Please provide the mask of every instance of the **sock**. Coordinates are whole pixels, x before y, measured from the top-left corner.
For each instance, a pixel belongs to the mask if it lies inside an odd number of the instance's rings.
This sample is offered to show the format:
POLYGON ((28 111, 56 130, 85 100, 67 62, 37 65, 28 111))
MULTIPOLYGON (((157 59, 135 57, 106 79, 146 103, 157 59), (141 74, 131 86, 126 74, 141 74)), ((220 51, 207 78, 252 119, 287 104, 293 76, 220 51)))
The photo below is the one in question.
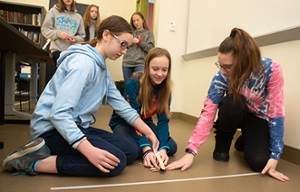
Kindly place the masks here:
POLYGON ((37 165, 40 161, 41 160, 37 160, 36 163, 35 161, 32 167, 34 172, 38 173, 38 171, 36 169, 37 165))

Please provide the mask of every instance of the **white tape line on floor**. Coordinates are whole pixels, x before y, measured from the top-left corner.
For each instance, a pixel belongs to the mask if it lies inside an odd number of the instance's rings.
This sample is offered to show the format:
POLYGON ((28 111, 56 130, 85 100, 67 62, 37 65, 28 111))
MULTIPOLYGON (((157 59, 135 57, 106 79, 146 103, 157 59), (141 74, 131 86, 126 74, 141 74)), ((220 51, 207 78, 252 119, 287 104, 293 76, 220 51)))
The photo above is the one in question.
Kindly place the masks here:
POLYGON ((60 190, 79 189, 98 188, 111 187, 129 186, 140 185, 144 185, 155 184, 164 183, 181 182, 190 181, 203 180, 216 179, 227 178, 238 177, 249 176, 258 175, 262 173, 247 173, 245 174, 236 174, 232 175, 216 176, 205 177, 193 178, 178 179, 166 180, 153 181, 137 182, 128 183, 112 184, 94 185, 78 186, 74 186, 56 187, 52 187, 51 190, 60 190))

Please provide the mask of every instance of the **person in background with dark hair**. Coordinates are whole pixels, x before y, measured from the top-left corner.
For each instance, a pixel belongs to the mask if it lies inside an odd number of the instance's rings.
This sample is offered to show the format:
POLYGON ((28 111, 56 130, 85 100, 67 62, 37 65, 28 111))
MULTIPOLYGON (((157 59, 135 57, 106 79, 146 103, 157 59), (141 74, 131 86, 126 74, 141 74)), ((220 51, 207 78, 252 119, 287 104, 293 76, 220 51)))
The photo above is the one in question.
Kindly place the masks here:
POLYGON ((67 50, 68 47, 76 42, 83 42, 85 35, 84 26, 83 22, 82 17, 79 13, 77 13, 74 0, 58 0, 58 4, 54 5, 47 13, 41 28, 41 32, 44 37, 51 40, 50 49, 55 65, 57 65, 57 60, 59 57, 61 52, 67 50))
POLYGON ((237 28, 232 28, 230 35, 220 45, 218 49, 218 60, 215 64, 220 69, 212 80, 201 114, 186 148, 186 154, 179 160, 174 162, 167 166, 168 171, 179 168, 183 171, 190 167, 197 152, 200 147, 206 140, 214 123, 215 116, 218 110, 218 117, 214 126, 216 129, 215 141, 216 140, 213 156, 214 160, 226 162, 229 161, 229 152, 232 140, 237 128, 241 128, 242 134, 237 140, 235 144, 236 150, 244 152, 244 159, 254 171, 259 172, 263 174, 267 173, 271 176, 281 181, 288 181, 289 178, 276 170, 277 165, 284 146, 283 138, 284 132, 284 81, 281 66, 275 61, 269 58, 262 58, 259 47, 255 41, 248 33, 241 29, 237 28))
MULTIPOLYGON (((160 143, 159 149, 159 154, 164 164, 167 165, 170 156, 175 154, 177 150, 177 143, 170 137, 169 128, 169 123, 171 114, 170 110, 171 96, 171 88, 172 84, 171 77, 171 57, 169 53, 166 49, 156 47, 150 50, 146 57, 144 72, 135 72, 130 80, 126 84, 124 95, 124 97, 127 101, 140 115, 142 119, 152 130, 156 135, 160 143), (152 117, 156 114, 157 118, 157 125, 153 122, 152 117)), ((158 163, 151 144, 146 140, 145 136, 129 124, 114 111, 109 124, 114 134, 118 135, 131 141, 135 146, 135 150, 138 151, 138 158, 143 158, 143 165, 147 167, 155 167, 158 163)))
POLYGON ((129 46, 129 50, 128 51, 123 57, 122 67, 124 80, 125 84, 128 81, 131 76, 133 72, 143 71, 144 69, 144 64, 145 58, 149 50, 153 48, 155 46, 154 37, 153 33, 150 31, 148 27, 145 19, 141 12, 136 12, 132 14, 130 21, 131 26, 134 30, 134 36, 133 43, 129 46))
POLYGON ((155 135, 152 131, 141 119, 136 111, 126 102, 113 82, 105 64, 106 59, 116 60, 126 52, 133 39, 133 31, 129 24, 124 18, 117 16, 110 16, 102 21, 97 32, 97 36, 88 43, 76 44, 69 47, 67 51, 62 52, 61 56, 58 60, 58 67, 53 77, 47 85, 38 101, 31 120, 31 135, 33 140, 11 153, 1 162, 1 166, 8 171, 20 171, 31 175, 35 175, 39 173, 57 173, 61 175, 88 176, 114 176, 120 173, 124 169, 126 165, 132 163, 137 157, 138 152, 134 148, 135 146, 129 141, 110 132, 89 126, 96 121, 93 114, 97 112, 102 103, 104 97, 116 112, 119 115, 127 122, 145 135, 152 145, 154 152, 158 149, 159 143, 155 135))
POLYGON ((85 31, 86 37, 85 35, 84 41, 88 41, 94 38, 96 35, 97 28, 99 27, 100 23, 100 18, 99 7, 96 5, 92 4, 88 6, 83 16, 83 22, 85 27, 85 31))

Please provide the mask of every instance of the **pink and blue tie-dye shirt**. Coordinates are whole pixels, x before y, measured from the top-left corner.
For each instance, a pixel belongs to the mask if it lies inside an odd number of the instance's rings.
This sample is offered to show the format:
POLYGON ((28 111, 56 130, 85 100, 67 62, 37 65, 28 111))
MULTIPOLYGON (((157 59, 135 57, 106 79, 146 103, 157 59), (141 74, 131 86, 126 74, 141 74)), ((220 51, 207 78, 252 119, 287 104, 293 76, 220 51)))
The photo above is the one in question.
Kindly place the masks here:
MULTIPOLYGON (((262 74, 258 76, 251 74, 249 79, 240 90, 240 92, 246 99, 249 110, 258 117, 266 120, 269 122, 270 136, 270 152, 271 150, 270 158, 279 159, 283 149, 284 144, 283 140, 284 126, 284 117, 285 113, 284 108, 284 97, 283 92, 284 82, 282 70, 280 65, 274 61, 268 58, 262 58, 262 61, 265 68, 266 77, 262 74)), ((221 101, 224 95, 228 90, 229 79, 223 75, 219 70, 212 80, 207 96, 204 102, 204 107, 200 113, 200 117, 189 140, 187 148, 197 152, 199 148, 205 141, 210 133, 210 129, 212 128, 219 104, 221 101)))

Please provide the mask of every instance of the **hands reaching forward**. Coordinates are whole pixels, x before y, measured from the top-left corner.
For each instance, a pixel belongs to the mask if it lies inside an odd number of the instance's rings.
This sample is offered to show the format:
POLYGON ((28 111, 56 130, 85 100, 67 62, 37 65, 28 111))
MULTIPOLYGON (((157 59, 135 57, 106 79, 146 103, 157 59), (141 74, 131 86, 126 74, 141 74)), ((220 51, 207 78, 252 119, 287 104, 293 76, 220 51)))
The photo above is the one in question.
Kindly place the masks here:
MULTIPOLYGON (((143 157, 143 164, 145 167, 154 168, 154 167, 158 169, 159 169, 159 163, 155 154, 152 149, 148 148, 147 150, 144 150, 143 157)), ((157 155, 159 155, 164 165, 166 166, 168 162, 169 158, 167 154, 166 149, 161 149, 157 155)))
POLYGON ((168 170, 172 170, 179 169, 180 167, 181 171, 184 171, 190 167, 193 162, 194 157, 195 156, 189 153, 186 153, 182 158, 177 161, 174 162, 170 164, 165 168, 168 170))

